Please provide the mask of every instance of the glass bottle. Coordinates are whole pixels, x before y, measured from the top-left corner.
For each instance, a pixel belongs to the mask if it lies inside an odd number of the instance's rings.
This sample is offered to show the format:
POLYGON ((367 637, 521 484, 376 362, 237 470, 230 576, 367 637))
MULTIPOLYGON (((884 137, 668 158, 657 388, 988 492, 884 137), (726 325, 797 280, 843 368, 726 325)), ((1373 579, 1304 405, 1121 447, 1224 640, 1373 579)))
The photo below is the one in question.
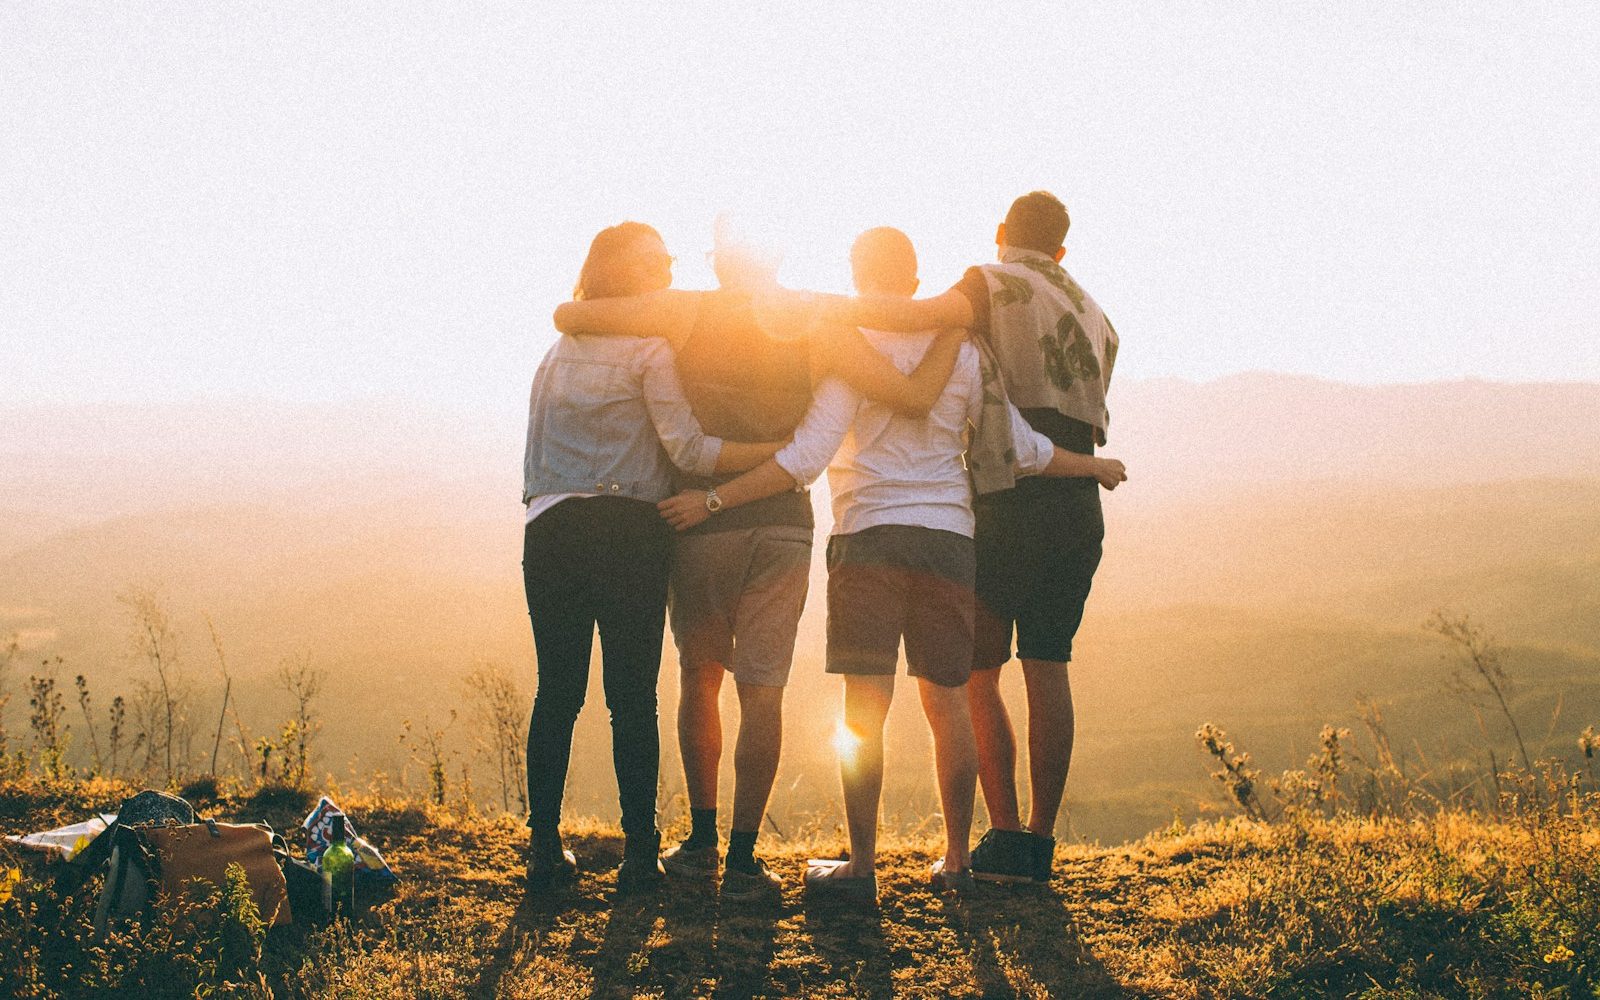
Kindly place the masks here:
POLYGON ((353 911, 355 856, 347 841, 344 815, 334 815, 332 819, 331 840, 328 847, 321 856, 320 865, 324 874, 330 903, 330 915, 349 914, 353 911))

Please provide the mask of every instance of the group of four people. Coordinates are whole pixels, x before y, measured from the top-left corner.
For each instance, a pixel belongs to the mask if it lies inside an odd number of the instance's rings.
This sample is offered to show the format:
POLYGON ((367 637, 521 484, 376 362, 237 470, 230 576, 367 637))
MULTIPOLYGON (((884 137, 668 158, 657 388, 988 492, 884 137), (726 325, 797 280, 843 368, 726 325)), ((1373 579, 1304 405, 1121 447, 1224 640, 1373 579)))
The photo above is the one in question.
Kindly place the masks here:
POLYGON ((1048 881, 1074 730, 1067 664, 1104 537, 1098 492, 1126 479, 1122 463, 1093 455, 1107 428, 1105 400, 1118 338, 1098 307, 1060 266, 1069 216, 1057 198, 1037 191, 1016 200, 998 231, 999 261, 973 268, 944 295, 918 300, 916 252, 902 232, 881 227, 862 234, 850 252, 857 297, 791 292, 776 284, 777 261, 718 221, 713 261, 720 288, 709 293, 671 290, 671 256, 651 227, 626 222, 595 237, 573 298, 554 314, 561 336, 534 377, 524 474, 524 572, 539 678, 528 738, 530 889, 546 889, 577 871, 558 829, 574 723, 584 700, 594 631, 598 626, 625 840, 618 890, 647 888, 667 876, 715 878, 727 901, 777 896, 782 882, 753 852, 782 751, 782 703, 807 590, 814 524, 807 485, 828 470, 835 523, 828 545, 827 672, 844 675, 844 723, 860 747, 841 767, 850 844, 849 861, 814 863, 804 875, 808 891, 863 900, 876 898, 875 851, 886 717, 902 640, 931 727, 947 844, 931 876, 944 889, 972 880, 1048 881), (678 728, 692 821, 689 837, 662 856, 655 804, 659 763, 656 682, 668 608, 682 668, 678 728), (998 685, 1000 667, 1012 657, 1014 631, 1028 698, 1031 813, 1022 823, 1015 780, 1015 736, 998 685), (717 828, 721 685, 731 672, 740 704, 731 831, 723 856, 717 828), (969 853, 975 786, 981 781, 991 829, 969 853))

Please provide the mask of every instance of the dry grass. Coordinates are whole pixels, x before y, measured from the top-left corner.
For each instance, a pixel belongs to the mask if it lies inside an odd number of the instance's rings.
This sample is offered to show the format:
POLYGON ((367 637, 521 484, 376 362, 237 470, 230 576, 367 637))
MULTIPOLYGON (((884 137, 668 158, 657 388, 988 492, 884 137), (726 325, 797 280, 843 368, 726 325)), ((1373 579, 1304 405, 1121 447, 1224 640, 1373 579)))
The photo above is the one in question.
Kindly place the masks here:
MULTIPOLYGON (((613 899, 620 839, 600 824, 574 824, 570 840, 584 870, 576 889, 550 900, 528 899, 521 889, 523 830, 509 819, 474 818, 410 802, 367 797, 344 803, 405 880, 391 898, 374 903, 357 921, 316 932, 273 932, 258 967, 227 983, 205 969, 202 946, 156 935, 91 949, 83 932, 96 884, 61 900, 35 867, 0 909, 0 976, 13 996, 191 995, 199 984, 221 996, 334 997, 1324 997, 1593 997, 1600 974, 1600 832, 1591 821, 1542 815, 1493 822, 1457 815, 1415 821, 1319 820, 1273 825, 1240 821, 1172 830, 1117 848, 1062 846, 1053 887, 1028 889, 981 888, 966 898, 938 897, 924 883, 932 843, 891 841, 877 914, 808 907, 796 884, 803 859, 841 846, 832 833, 763 846, 790 883, 780 906, 767 910, 722 906, 711 892, 678 889, 641 901, 613 899)), ((114 804, 121 791, 112 784, 0 786, 0 830, 35 828, 114 804)), ((283 796, 216 804, 215 812, 292 827, 303 804, 283 796)), ((0 869, 21 863, 8 853, 0 869)))

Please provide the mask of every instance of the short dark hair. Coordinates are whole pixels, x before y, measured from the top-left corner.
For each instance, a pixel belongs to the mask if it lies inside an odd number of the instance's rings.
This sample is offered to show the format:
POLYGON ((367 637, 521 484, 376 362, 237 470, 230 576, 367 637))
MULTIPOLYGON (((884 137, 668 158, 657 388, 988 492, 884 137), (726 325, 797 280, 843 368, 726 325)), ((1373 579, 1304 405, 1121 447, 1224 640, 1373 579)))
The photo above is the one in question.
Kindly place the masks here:
POLYGON ((1044 191, 1033 191, 1015 200, 1005 218, 1006 242, 1010 246, 1050 254, 1061 248, 1070 225, 1070 219, 1065 205, 1051 193, 1044 191))
POLYGON ((917 258, 912 242, 902 231, 891 227, 877 227, 863 232, 855 241, 851 250, 851 261, 854 282, 858 291, 865 293, 909 294, 915 290, 917 279, 917 258))

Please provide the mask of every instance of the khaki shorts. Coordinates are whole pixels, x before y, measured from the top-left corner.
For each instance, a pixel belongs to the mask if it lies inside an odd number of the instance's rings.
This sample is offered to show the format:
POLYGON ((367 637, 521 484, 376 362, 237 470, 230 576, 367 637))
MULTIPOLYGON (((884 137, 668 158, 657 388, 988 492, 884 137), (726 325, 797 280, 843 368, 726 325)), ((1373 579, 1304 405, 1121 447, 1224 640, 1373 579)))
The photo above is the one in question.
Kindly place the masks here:
POLYGON ((792 666, 798 624, 808 591, 813 530, 792 525, 770 525, 679 536, 669 588, 669 614, 681 665, 688 669, 711 663, 723 665, 741 683, 768 686, 785 686, 792 666))

